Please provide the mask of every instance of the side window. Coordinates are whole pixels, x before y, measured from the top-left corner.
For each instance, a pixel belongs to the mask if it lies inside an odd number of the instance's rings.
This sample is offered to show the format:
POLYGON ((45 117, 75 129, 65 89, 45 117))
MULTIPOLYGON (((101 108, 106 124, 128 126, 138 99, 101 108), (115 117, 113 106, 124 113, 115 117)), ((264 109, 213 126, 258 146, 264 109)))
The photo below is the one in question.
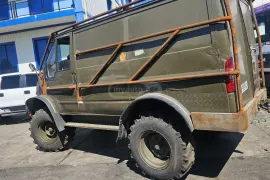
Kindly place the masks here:
POLYGON ((52 47, 47 59, 46 68, 46 73, 48 78, 50 79, 54 78, 56 71, 60 71, 69 70, 70 68, 70 38, 68 37, 63 37, 65 38, 58 39, 53 43, 52 47))
POLYGON ((2 77, 1 85, 1 89, 4 90, 9 89, 13 89, 20 88, 20 76, 5 76, 7 77, 2 77))
POLYGON ((58 66, 57 69, 58 71, 69 70, 70 68, 70 39, 69 37, 65 37, 63 38, 62 38, 58 40, 57 51, 58 66))
POLYGON ((33 74, 34 75, 30 74, 32 75, 26 75, 26 87, 35 87, 38 80, 37 77, 37 75, 33 74))

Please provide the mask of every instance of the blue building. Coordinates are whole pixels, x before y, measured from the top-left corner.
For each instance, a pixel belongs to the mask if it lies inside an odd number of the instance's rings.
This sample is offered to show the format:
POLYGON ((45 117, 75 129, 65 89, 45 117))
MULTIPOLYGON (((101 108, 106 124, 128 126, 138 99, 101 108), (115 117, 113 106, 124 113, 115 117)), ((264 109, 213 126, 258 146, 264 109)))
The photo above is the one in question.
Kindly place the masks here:
POLYGON ((16 72, 21 72, 30 71, 28 64, 33 62, 38 67, 39 67, 49 36, 51 32, 103 12, 132 1, 133 0, 0 0, 0 74, 16 72))

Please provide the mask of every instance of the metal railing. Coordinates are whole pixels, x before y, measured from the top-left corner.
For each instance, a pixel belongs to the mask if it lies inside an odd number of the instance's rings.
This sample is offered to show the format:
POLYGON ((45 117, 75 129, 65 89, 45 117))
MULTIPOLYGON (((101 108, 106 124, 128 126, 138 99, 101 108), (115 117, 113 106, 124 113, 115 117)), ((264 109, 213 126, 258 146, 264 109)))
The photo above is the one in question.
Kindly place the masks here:
POLYGON ((74 8, 74 0, 49 0, 51 1, 45 0, 37 0, 33 1, 29 0, 15 0, 8 2, 0 3, 0 12, 1 10, 0 17, 0 21, 18 18, 28 16, 52 12, 60 11, 66 9, 74 8))

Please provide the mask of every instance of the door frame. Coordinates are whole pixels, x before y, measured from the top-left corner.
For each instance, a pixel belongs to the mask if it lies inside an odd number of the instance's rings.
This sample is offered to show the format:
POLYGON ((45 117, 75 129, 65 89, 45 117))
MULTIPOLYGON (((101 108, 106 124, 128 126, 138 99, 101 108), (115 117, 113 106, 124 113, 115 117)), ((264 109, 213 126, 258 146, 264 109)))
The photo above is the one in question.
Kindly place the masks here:
MULTIPOLYGON (((69 34, 64 34, 60 36, 53 39, 52 44, 56 42, 60 39, 65 37, 69 37, 70 39, 70 43, 69 52, 70 60, 69 69, 63 70, 57 70, 58 68, 58 64, 56 67, 56 71, 54 77, 50 79, 49 80, 46 74, 47 72, 47 58, 44 62, 44 67, 43 69, 46 80, 47 94, 51 96, 55 96, 55 97, 61 106, 63 111, 59 113, 71 112, 71 110, 74 112, 78 112, 77 90, 77 88, 70 88, 70 86, 75 86, 77 85, 73 83, 73 76, 74 72, 76 75, 77 71, 75 65, 74 49, 72 48, 74 47, 73 42, 73 33, 67 33, 69 34), (71 83, 58 84, 60 83, 56 83, 60 81, 61 77, 58 76, 59 73, 63 73, 67 76, 68 75, 70 75, 70 79, 68 81, 71 83), (65 98, 61 99, 57 98, 56 96, 64 94, 66 93, 70 95, 73 94, 70 99, 65 98)), ((58 63, 58 50, 56 49, 56 60, 58 63)))

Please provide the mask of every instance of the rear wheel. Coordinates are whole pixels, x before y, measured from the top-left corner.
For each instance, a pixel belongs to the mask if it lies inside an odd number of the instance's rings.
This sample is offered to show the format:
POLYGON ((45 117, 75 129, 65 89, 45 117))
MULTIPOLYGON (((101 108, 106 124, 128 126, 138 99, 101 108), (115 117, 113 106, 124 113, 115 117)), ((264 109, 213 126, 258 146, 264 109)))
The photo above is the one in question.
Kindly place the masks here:
POLYGON ((144 173, 155 179, 167 179, 180 178, 184 176, 188 171, 194 163, 195 155, 193 146, 191 142, 191 136, 187 135, 181 136, 180 132, 176 131, 172 126, 161 119, 156 117, 150 116, 141 116, 141 118, 136 120, 134 125, 131 128, 131 132, 129 135, 130 142, 131 156, 135 159, 137 167, 138 165, 144 173))
POLYGON ((63 150, 67 144, 69 139, 70 141, 72 138, 75 134, 73 130, 66 131, 66 130, 60 133, 57 128, 55 124, 49 114, 49 113, 42 109, 36 112, 32 118, 30 125, 31 136, 34 140, 34 142, 38 145, 40 149, 47 151, 56 151, 63 150))

